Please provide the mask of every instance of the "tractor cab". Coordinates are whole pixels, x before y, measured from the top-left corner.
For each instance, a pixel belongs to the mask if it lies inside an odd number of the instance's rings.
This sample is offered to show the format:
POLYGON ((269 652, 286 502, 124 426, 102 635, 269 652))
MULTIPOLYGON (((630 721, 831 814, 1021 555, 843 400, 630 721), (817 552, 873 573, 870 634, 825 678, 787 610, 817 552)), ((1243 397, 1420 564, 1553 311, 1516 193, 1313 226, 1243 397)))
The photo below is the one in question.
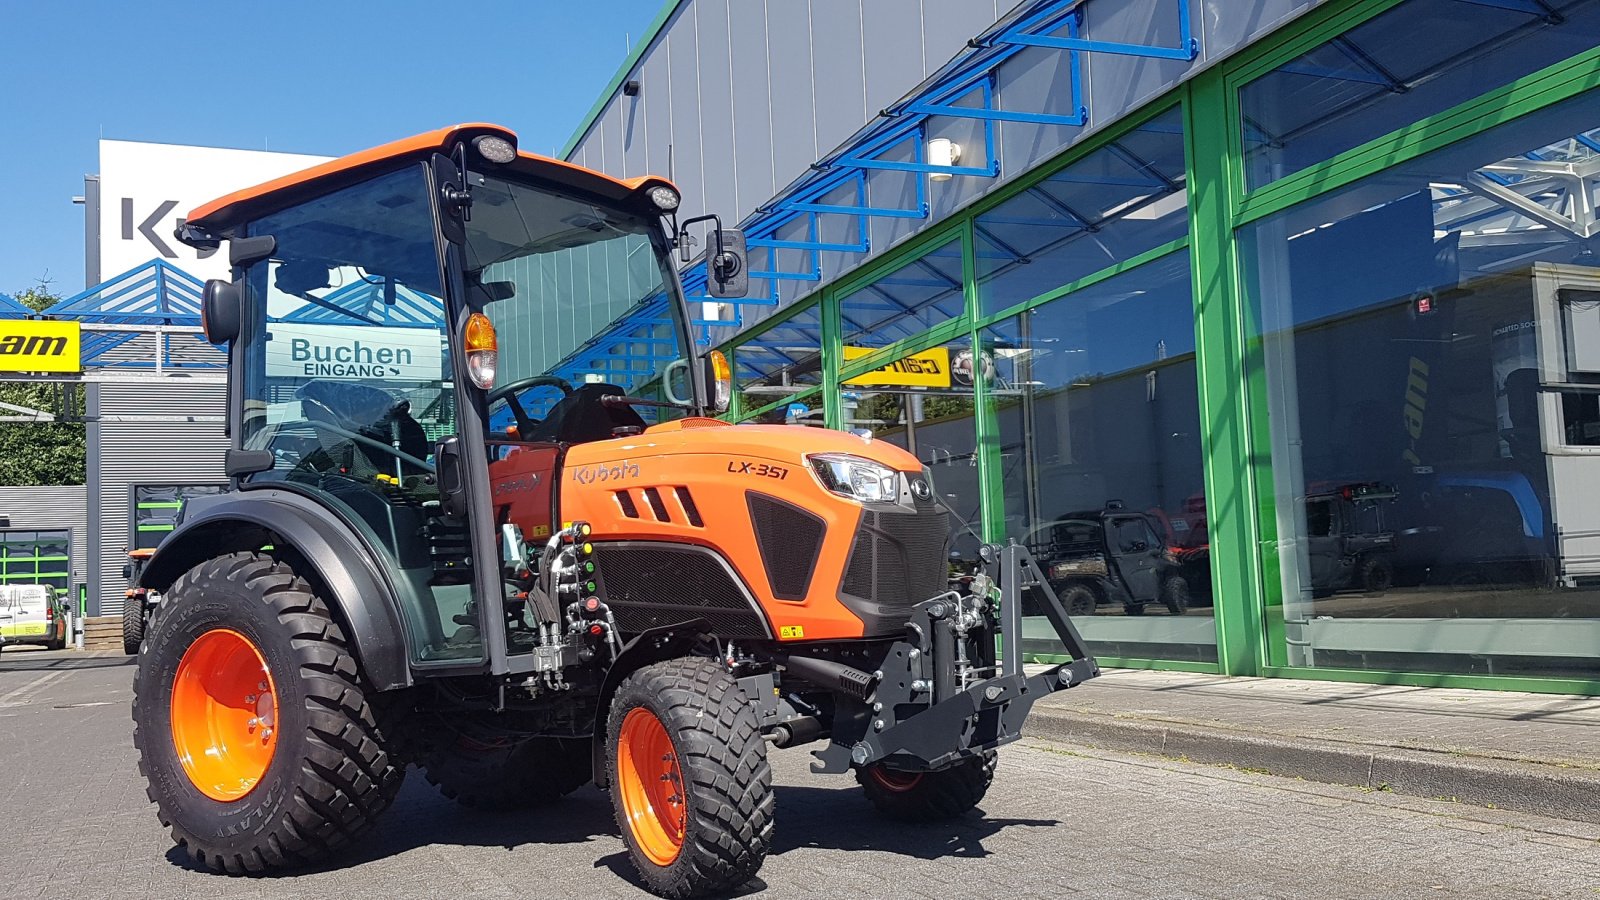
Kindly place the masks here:
POLYGON ((473 563, 504 558, 507 523, 529 540, 545 540, 560 523, 553 484, 569 447, 638 436, 654 424, 725 410, 727 389, 695 356, 671 253, 676 241, 677 190, 659 178, 621 182, 561 162, 515 152, 511 134, 489 126, 460 126, 377 149, 216 201, 196 211, 179 233, 199 247, 228 242, 234 278, 207 286, 203 318, 212 341, 230 340, 231 416, 240 437, 227 466, 242 487, 291 491, 337 511, 380 556, 399 596, 415 667, 504 666, 518 643, 499 623, 519 619, 523 591, 498 566, 473 563), (469 486, 486 482, 493 496, 481 499, 469 486))

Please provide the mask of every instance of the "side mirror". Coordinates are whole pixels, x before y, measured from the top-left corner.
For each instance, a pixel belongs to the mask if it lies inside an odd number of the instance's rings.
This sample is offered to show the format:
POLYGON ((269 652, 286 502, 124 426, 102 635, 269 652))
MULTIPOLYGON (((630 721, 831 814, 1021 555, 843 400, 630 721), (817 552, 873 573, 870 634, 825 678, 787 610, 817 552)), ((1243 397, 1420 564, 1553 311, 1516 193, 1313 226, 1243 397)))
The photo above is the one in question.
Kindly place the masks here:
POLYGON ((749 293, 748 261, 746 237, 742 231, 737 229, 719 229, 712 232, 708 248, 707 274, 708 292, 714 298, 743 298, 749 293))
POLYGON ((238 286, 229 280, 211 279, 205 283, 202 299, 201 312, 202 327, 206 338, 212 344, 224 344, 237 338, 241 328, 241 293, 238 286))

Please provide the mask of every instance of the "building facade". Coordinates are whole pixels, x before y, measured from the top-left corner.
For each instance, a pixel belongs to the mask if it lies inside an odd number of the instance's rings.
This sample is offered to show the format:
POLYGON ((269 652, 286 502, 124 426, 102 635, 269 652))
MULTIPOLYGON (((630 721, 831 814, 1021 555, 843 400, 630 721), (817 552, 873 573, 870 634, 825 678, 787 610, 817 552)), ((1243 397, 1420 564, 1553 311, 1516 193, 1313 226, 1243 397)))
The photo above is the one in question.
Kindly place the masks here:
MULTIPOLYGON (((699 296, 704 267, 688 272, 701 343, 731 352, 738 381, 733 418, 864 429, 916 452, 952 510, 953 546, 969 555, 978 541, 1020 540, 1034 549, 1094 650, 1109 664, 1237 674, 1600 693, 1600 228, 1600 3, 1595 0, 1154 0, 1021 3, 680 0, 669 4, 566 149, 570 159, 623 176, 669 172, 685 191, 685 215, 713 210, 751 236, 752 294, 733 304, 699 296)), ((1024 633, 1029 651, 1048 657, 1048 642, 1024 633)))

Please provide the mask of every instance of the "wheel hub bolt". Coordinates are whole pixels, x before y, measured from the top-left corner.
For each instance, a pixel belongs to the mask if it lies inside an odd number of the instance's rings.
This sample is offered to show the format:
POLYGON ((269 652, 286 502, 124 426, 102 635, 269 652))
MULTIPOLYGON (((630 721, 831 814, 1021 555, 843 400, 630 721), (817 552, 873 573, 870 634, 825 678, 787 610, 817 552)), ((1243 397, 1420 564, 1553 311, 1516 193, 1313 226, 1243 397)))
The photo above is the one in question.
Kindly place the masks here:
POLYGON ((245 703, 255 704, 258 700, 258 695, 254 694, 250 694, 245 697, 245 703))
POLYGON ((262 739, 265 743, 271 736, 274 730, 270 727, 268 727, 263 730, 262 735, 262 739))
POLYGON ((252 732, 260 725, 260 720, 258 717, 254 717, 247 721, 247 729, 252 732))

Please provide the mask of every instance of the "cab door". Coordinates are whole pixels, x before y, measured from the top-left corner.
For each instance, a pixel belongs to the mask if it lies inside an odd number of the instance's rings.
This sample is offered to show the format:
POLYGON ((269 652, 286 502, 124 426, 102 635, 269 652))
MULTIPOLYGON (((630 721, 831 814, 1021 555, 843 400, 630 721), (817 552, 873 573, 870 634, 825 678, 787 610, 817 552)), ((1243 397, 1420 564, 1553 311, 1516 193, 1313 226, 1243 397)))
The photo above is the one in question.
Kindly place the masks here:
POLYGON ((252 263, 244 274, 247 313, 233 351, 232 369, 239 377, 240 447, 269 453, 268 467, 243 476, 242 489, 273 487, 311 496, 351 526, 372 551, 398 596, 413 667, 420 670, 479 668, 490 658, 484 623, 499 621, 499 598, 481 596, 475 526, 479 514, 471 502, 456 502, 444 493, 446 483, 473 485, 466 454, 449 455, 452 437, 467 445, 481 440, 469 422, 450 336, 456 311, 450 310, 425 165, 417 164, 252 222, 251 236, 272 236, 276 245, 269 258, 252 263), (462 467, 451 479, 441 476, 455 464, 462 467))
POLYGON ((1149 601, 1159 597, 1159 572, 1157 565, 1162 549, 1154 542, 1154 538, 1144 520, 1134 515, 1111 518, 1107 525, 1109 546, 1129 592, 1135 601, 1149 601))

